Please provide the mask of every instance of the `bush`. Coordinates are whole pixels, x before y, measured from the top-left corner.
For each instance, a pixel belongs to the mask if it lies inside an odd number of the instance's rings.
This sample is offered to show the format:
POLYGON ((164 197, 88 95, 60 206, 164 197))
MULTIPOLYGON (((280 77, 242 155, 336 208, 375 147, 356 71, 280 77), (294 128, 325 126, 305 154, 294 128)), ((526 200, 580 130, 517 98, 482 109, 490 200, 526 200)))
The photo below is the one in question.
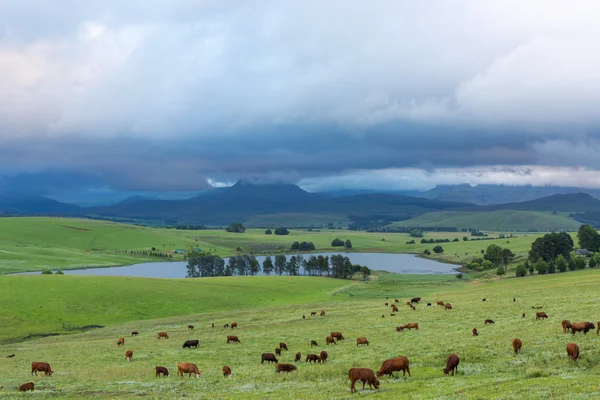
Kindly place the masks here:
POLYGON ((297 241, 296 241, 292 244, 291 249, 294 250, 299 250, 300 246, 300 243, 297 241))
POLYGON ((266 229, 265 232, 266 235, 271 235, 272 233, 271 229, 266 229))
POLYGON ((454 238, 453 241, 454 242, 459 242, 459 239, 458 238, 454 238))
POLYGON ((432 253, 427 249, 426 249, 422 252, 424 253, 422 254, 429 255, 432 253))
POLYGON ((345 248, 350 249, 352 248, 352 244, 350 240, 346 240, 345 244, 345 248))
POLYGON ((557 270, 561 273, 566 271, 568 267, 568 262, 565 257, 562 254, 558 256, 555 261, 554 264, 557 270))
POLYGON ((406 242, 406 244, 415 244, 417 243, 413 240, 409 240, 411 241, 406 242))
POLYGON ((499 276, 505 275, 506 272, 503 266, 502 265, 498 267, 496 273, 499 276))
POLYGON ((45 274, 49 275, 53 274, 52 270, 47 268, 45 269, 43 269, 41 273, 41 274, 45 274))
POLYGON ((285 228, 277 228, 274 233, 276 234, 274 235, 288 235, 289 233, 289 231, 285 228))
POLYGON ((227 233, 228 232, 237 233, 241 233, 245 232, 245 227, 240 223, 233 223, 228 226, 230 227, 226 228, 227 233))
POLYGON ((464 241, 468 241, 469 240, 468 237, 466 237, 466 236, 461 239, 464 241))
POLYGON ((587 263, 585 258, 581 256, 576 256, 574 260, 575 268, 575 269, 580 270, 584 269, 585 268, 587 263))
POLYGON ((525 277, 527 273, 527 269, 525 265, 522 263, 520 263, 517 267, 515 275, 517 276, 515 277, 525 277))
POLYGON ((462 273, 458 273, 456 276, 457 279, 461 279, 463 278, 463 274, 462 273))
POLYGON ((60 275, 64 275, 64 272, 60 269, 58 269, 55 273, 55 274, 60 275))
POLYGON ((436 254, 440 254, 444 252, 444 250, 441 245, 440 247, 439 245, 433 248, 433 250, 436 254))
POLYGON ((315 246, 313 242, 310 242, 304 241, 299 244, 299 250, 302 251, 306 251, 315 250, 315 246))
POLYGON ((423 237, 423 231, 417 229, 413 229, 410 233, 410 236, 413 237, 423 237))
POLYGON ((344 241, 338 238, 336 238, 331 242, 331 246, 334 247, 341 247, 345 245, 344 241))
POLYGON ((548 270, 548 264, 544 261, 541 259, 535 263, 534 267, 535 269, 538 273, 540 275, 546 274, 548 270))

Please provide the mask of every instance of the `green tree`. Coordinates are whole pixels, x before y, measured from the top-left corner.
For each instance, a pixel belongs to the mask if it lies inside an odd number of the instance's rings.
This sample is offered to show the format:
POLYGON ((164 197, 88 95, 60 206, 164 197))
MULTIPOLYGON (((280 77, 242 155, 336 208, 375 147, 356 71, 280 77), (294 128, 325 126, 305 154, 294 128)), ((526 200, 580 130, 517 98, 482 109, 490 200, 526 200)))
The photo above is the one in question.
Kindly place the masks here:
POLYGON ((426 249, 422 252, 424 253, 422 254, 429 255, 432 253, 427 249, 426 249))
POLYGON ((331 242, 331 246, 334 247, 341 247, 345 245, 344 241, 338 238, 336 238, 331 242))
POLYGON ((350 240, 348 240, 350 239, 346 240, 345 244, 345 248, 350 249, 352 248, 352 244, 350 240))
POLYGON ((499 246, 495 244, 490 244, 487 248, 484 254, 484 259, 489 261, 493 263, 492 264, 496 265, 500 265, 503 261, 503 249, 499 246))
POLYGON ((526 267, 530 275, 533 275, 535 270, 534 267, 533 263, 530 263, 527 259, 524 264, 526 267))
POLYGON ((580 248, 586 249, 592 252, 596 252, 600 251, 600 234, 591 226, 587 224, 582 224, 578 231, 577 236, 580 248))
POLYGON ((433 250, 436 254, 440 254, 444 252, 444 248, 443 250, 442 246, 438 245, 434 247, 433 250))
POLYGON ((280 227, 281 228, 276 228, 274 233, 276 234, 274 235, 288 235, 289 233, 289 232, 286 228, 282 228, 280 227))
POLYGON ((517 267, 515 275, 517 276, 515 277, 525 277, 527 273, 527 267, 523 264, 525 263, 520 263, 517 267))
POLYGON ((227 233, 228 232, 237 233, 241 233, 245 232, 245 227, 240 223, 233 223, 228 226, 230 227, 226 228, 227 233))
POLYGON ((575 269, 580 270, 585 268, 586 264, 586 259, 582 256, 575 256, 574 259, 575 269))
POLYGON ((366 281, 371 274, 371 270, 366 266, 362 266, 360 269, 360 273, 361 272, 363 276, 363 280, 365 280, 366 281))
POLYGON ((493 268, 494 266, 494 264, 489 260, 484 260, 481 264, 482 270, 488 270, 493 268))
POLYGON ((599 265, 600 265, 600 253, 596 252, 595 252, 591 258, 589 265, 590 268, 594 268, 599 265), (592 263, 592 259, 593 261, 593 266, 592 263))
POLYGON ((461 239, 464 241, 468 241, 469 240, 468 237, 466 237, 466 236, 461 239))
POLYGON ((265 232, 266 235, 271 235, 272 233, 271 229, 266 229, 265 232))
POLYGON ((556 269, 555 264, 553 261, 551 261, 548 263, 548 267, 547 271, 550 275, 551 274, 555 273, 556 269))
POLYGON ((540 238, 536 239, 533 243, 530 251, 529 252, 529 259, 535 262, 540 258, 547 262, 551 261, 557 258, 560 253, 566 258, 570 258, 570 253, 573 249, 573 242, 571 236, 565 232, 560 233, 553 233, 547 234, 540 238))
POLYGON ((539 275, 542 275, 547 273, 548 268, 548 264, 542 259, 541 259, 537 261, 534 266, 539 275))
POLYGON ((275 256, 275 260, 274 267, 275 273, 281 276, 286 269, 287 260, 285 255, 277 255, 275 256))
POLYGON ((562 273, 563 272, 565 272, 568 268, 568 261, 562 254, 558 256, 555 261, 554 264, 557 270, 562 273))
POLYGON ((510 249, 506 248, 502 249, 501 258, 502 256, 502 262, 505 267, 510 263, 515 256, 510 249))
POLYGON ((292 244, 291 249, 294 250, 299 250, 300 246, 300 243, 297 241, 296 241, 292 244))
POLYGON ((410 236, 413 237, 423 237, 423 231, 422 231, 418 229, 413 229, 412 231, 411 229, 410 236))
POLYGON ((504 267, 501 265, 499 266, 498 267, 496 273, 498 276, 505 275, 506 271, 504 267))

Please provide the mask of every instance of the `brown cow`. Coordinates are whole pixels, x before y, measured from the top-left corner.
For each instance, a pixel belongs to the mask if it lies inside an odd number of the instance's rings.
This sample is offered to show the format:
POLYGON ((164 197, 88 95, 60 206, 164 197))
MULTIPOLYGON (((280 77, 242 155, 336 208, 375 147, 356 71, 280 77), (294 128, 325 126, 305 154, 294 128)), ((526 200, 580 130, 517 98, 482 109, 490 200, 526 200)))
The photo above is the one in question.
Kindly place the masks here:
POLYGON ((367 341, 366 337, 359 337, 361 338, 357 338, 357 346, 361 344, 363 345, 367 345, 368 346, 369 344, 368 339, 367 341))
POLYGON ((278 361, 274 354, 272 353, 263 353, 261 356, 261 364, 265 363, 264 362, 264 361, 277 363, 278 361))
POLYGON ((193 373, 196 378, 198 378, 203 374, 199 370, 195 364, 191 363, 184 362, 180 362, 177 366, 178 370, 178 374, 181 378, 182 380, 184 377, 184 373, 188 373, 188 376, 190 379, 193 373))
POLYGON ((390 316, 395 316, 396 314, 395 313, 391 313, 390 316))
POLYGON ((411 306, 411 303, 409 302, 405 303, 409 306, 411 306))
POLYGON ((326 345, 332 344, 336 344, 336 342, 334 338, 330 336, 327 336, 326 339, 326 345))
POLYGON ((518 354, 521 349, 522 345, 522 341, 520 339, 516 338, 514 340, 513 338, 512 345, 516 356, 518 354))
POLYGON ((231 329, 238 327, 238 326, 237 322, 232 322, 231 325, 231 329))
POLYGON ((131 360, 133 354, 133 350, 127 350, 125 354, 126 360, 129 361, 131 360))
POLYGON ((395 299, 394 300, 395 303, 399 303, 399 301, 397 298, 395 299))
POLYGON ((478 333, 477 328, 473 328, 472 331, 473 336, 478 336, 478 333))
POLYGON ((302 315, 302 318, 305 319, 305 315, 302 315))
POLYGON ((486 298, 482 298, 482 302, 486 302, 488 300, 486 298))
POLYGON ((402 330, 406 329, 406 326, 397 326, 396 329, 397 332, 404 331, 402 330))
POLYGON ((120 337, 117 341, 117 345, 119 346, 120 345, 124 345, 125 343, 125 339, 121 337, 121 339, 120 337))
POLYGON ((321 351, 319 355, 319 363, 324 363, 326 362, 328 357, 328 353, 325 351, 321 351))
POLYGON ((410 330, 411 329, 417 329, 418 331, 419 327, 419 324, 417 322, 413 322, 413 323, 406 324, 405 327, 406 328, 410 330))
POLYGON ((397 312, 399 311, 397 307, 394 305, 392 305, 392 310, 393 312, 397 312))
POLYGON ((169 376, 169 372, 167 368, 160 366, 156 366, 155 369, 156 373, 156 377, 160 377, 161 373, 163 376, 163 377, 167 377, 169 376))
POLYGON ((386 306, 390 305, 386 302, 385 305, 386 306))
POLYGON ((279 348, 275 348, 275 353, 277 356, 281 356, 281 349, 279 348))
POLYGON ((295 362, 299 362, 301 359, 301 352, 297 352, 295 356, 295 362))
POLYGON ((222 368, 224 377, 230 376, 232 375, 232 371, 231 371, 230 367, 226 366, 222 366, 224 367, 222 368))
POLYGON ((323 309, 320 313, 320 316, 325 316, 326 314, 326 313, 323 309))
POLYGON ((215 326, 213 321, 212 326, 213 329, 215 326))
POLYGON ((381 318, 385 318, 385 315, 383 314, 382 313, 381 318))
POLYGON ((416 310, 416 307, 415 307, 411 305, 410 307, 412 310, 416 310))
POLYGON ((524 313, 522 313, 522 318, 525 318, 526 316, 526 314, 524 313))
POLYGON ((23 392, 29 391, 33 391, 34 389, 34 384, 33 382, 29 382, 21 385, 20 386, 18 391, 23 392))
POLYGON ((131 334, 131 336, 135 336, 139 335, 139 332, 137 331, 132 331, 131 334))
POLYGON ((571 324, 569 320, 562 320, 561 324, 563 329, 563 333, 565 333, 569 330, 571 329, 571 324))
POLYGON ((575 322, 571 324, 571 329, 573 336, 577 332, 583 332, 586 336, 588 331, 593 330, 596 328, 594 324, 590 322, 575 322))
POLYGON ((331 337, 332 337, 338 340, 345 340, 341 332, 332 332, 330 333, 331 337))
POLYGON ((577 344, 570 342, 567 346, 566 348, 568 355, 573 361, 577 361, 577 360, 579 356, 579 347, 577 344))
POLYGON ((168 332, 158 332, 158 339, 160 339, 162 337, 168 339, 169 339, 169 337, 167 333, 168 332))
POLYGON ((311 312, 311 316, 315 316, 318 314, 315 312, 311 312))
POLYGON ((227 337, 227 343, 234 342, 241 343, 238 337, 237 336, 229 335, 227 337))
POLYGON ((291 364, 276 364, 276 373, 285 372, 289 373, 289 372, 297 370, 297 367, 291 364))
POLYGON ((349 371, 349 378, 351 382, 350 388, 352 393, 356 393, 355 384, 357 380, 363 381, 363 391, 365 386, 365 382, 369 384, 369 388, 372 389, 373 385, 378 390, 380 382, 379 381, 371 369, 365 368, 351 368, 349 371))
POLYGON ((288 351, 288 347, 287 346, 284 342, 280 342, 279 344, 279 348, 288 351))
POLYGON ((437 301, 437 305, 440 306, 445 306, 445 303, 442 301, 437 301))
POLYGON ((311 347, 316 346, 318 346, 318 344, 315 340, 311 340, 311 347))
POLYGON ((188 329, 191 330, 195 329, 194 328, 194 326, 192 325, 188 325, 188 329))
POLYGON ((445 310, 450 310, 452 309, 452 305, 450 303, 446 303, 444 307, 445 307, 445 310))
POLYGON ((393 378, 393 371, 402 371, 404 377, 407 372, 409 377, 411 376, 410 374, 409 361, 407 357, 402 356, 397 358, 388 359, 383 362, 381 367, 377 373, 377 377, 381 377, 383 375, 389 375, 393 378))
POLYGON ((486 319, 484 322, 484 324, 494 324, 494 321, 490 319, 486 319))
POLYGON ((315 354, 307 354, 307 356, 305 362, 312 363, 310 362, 315 362, 315 363, 319 361, 319 356, 315 354))
POLYGON ((48 363, 44 362, 32 362, 32 375, 33 375, 35 371, 35 375, 37 375, 37 372, 44 372, 46 377, 47 376, 51 376, 54 371, 52 371, 50 366, 48 363))
POLYGON ((516 302, 516 298, 513 298, 513 302, 516 302))
POLYGON ((536 312, 536 320, 545 319, 549 318, 548 317, 548 315, 544 312, 536 312))
POLYGON ((451 372, 453 377, 454 375, 455 370, 457 372, 459 361, 459 357, 455 354, 450 354, 447 359, 446 367, 443 370, 443 371, 445 375, 449 375, 450 371, 451 372))

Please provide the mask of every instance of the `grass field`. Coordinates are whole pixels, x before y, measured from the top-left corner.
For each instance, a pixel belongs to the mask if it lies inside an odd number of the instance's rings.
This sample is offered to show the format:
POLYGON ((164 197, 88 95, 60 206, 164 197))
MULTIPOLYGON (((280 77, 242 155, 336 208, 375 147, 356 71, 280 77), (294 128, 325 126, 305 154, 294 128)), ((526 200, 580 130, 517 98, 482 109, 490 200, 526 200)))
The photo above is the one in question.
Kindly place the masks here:
MULTIPOLYGON (((54 218, 0 218, 0 274, 28 271, 37 271, 47 268, 59 268, 68 269, 98 266, 117 266, 149 261, 166 261, 162 258, 133 254, 129 252, 149 250, 153 247, 162 252, 198 247, 222 256, 245 253, 272 254, 287 252, 294 241, 310 241, 314 243, 318 251, 342 251, 343 249, 331 247, 331 241, 337 237, 345 240, 350 238, 355 252, 421 253, 426 249, 431 250, 434 245, 405 244, 411 239, 408 234, 388 233, 369 233, 361 231, 334 230, 308 231, 292 230, 288 236, 265 235, 263 230, 247 230, 244 234, 230 233, 220 230, 185 231, 177 230, 152 228, 94 220, 54 218)), ((463 263, 478 255, 480 251, 492 243, 511 248, 515 254, 522 256, 529 250, 532 241, 542 234, 518 233, 516 238, 487 241, 475 241, 448 243, 442 244, 446 252, 431 257, 455 263, 463 263)), ((462 239, 464 233, 435 233, 426 233, 426 238, 462 239)), ((183 260, 183 256, 174 254, 172 260, 183 260)))
POLYGON ((472 212, 450 211, 430 212, 409 220, 396 222, 390 226, 409 227, 413 226, 426 227, 438 227, 442 226, 455 227, 460 229, 465 228, 471 228, 490 231, 525 231, 568 230, 577 230, 580 225, 580 223, 568 217, 568 213, 557 213, 556 215, 550 212, 533 211, 496 210, 498 211, 480 212, 472 212))
POLYGON ((22 301, 28 284, 36 299, 19 304, 18 300, 2 311, 16 307, 21 316, 30 315, 29 326, 45 312, 63 317, 71 313, 51 301, 58 295, 75 307, 82 301, 81 293, 111 299, 114 310, 100 308, 81 311, 92 315, 90 322, 121 310, 119 315, 107 319, 111 326, 82 333, 0 345, 0 377, 0 398, 23 398, 16 391, 17 385, 32 380, 39 391, 29 394, 37 398, 129 398, 168 399, 190 398, 299 399, 377 398, 444 399, 591 399, 600 396, 600 347, 596 334, 563 334, 559 321, 599 321, 597 289, 600 284, 600 271, 585 270, 568 273, 513 279, 462 282, 452 277, 384 275, 367 283, 347 283, 324 278, 228 278, 193 281, 153 281, 150 288, 141 282, 120 278, 122 285, 110 284, 87 277, 50 276, 4 277, 0 281, 13 280, 1 290, 14 290, 22 301), (411 377, 382 377, 380 390, 350 395, 347 371, 352 367, 379 368, 383 359, 405 355, 411 362, 411 377), (298 372, 276 375, 272 365, 260 364, 260 353, 273 351, 280 341, 287 343, 289 350, 280 357, 280 362, 291 362, 297 350, 305 357, 308 352, 329 351, 328 363, 320 365, 298 364, 298 372), (120 318, 134 318, 138 308, 151 314, 161 301, 171 302, 165 309, 173 314, 183 314, 196 307, 189 315, 152 320, 141 320, 112 325, 120 318), (175 378, 176 364, 181 361, 195 362, 203 372, 201 379, 175 378), (446 312, 440 307, 420 304, 414 312, 404 304, 409 296, 422 296, 425 303, 443 299, 455 308, 446 312), (31 361, 48 361, 55 372, 52 377, 30 376, 31 361), (457 376, 445 377, 442 372, 447 355, 453 352, 461 357, 457 376), (567 358, 565 347, 570 340, 579 344, 582 353, 576 364, 567 358), (325 336, 332 331, 341 331, 347 339, 331 346, 324 346, 325 336), (400 298, 400 311, 393 317, 383 303, 394 297, 400 298), (158 379, 153 376, 156 364, 166 366, 173 376, 158 379), (420 330, 396 332, 394 326, 418 321, 420 330), (514 356, 510 343, 517 336, 524 342, 522 354, 514 356), (186 339, 200 339, 200 349, 184 350, 180 346, 186 339), (535 321, 533 306, 543 306, 549 320, 535 321), (238 334, 242 344, 225 344, 227 334, 238 334), (232 367, 233 376, 225 379, 220 371, 223 364, 232 367), (370 346, 357 347, 355 339, 366 335, 370 346), (157 331, 169 331, 170 340, 156 340, 157 331), (309 317, 310 311, 327 310, 326 317, 309 317), (223 323, 237 321, 237 330, 222 329, 223 323), (135 352, 129 364, 123 355, 128 348, 135 352), (123 336, 126 341, 125 346, 116 347, 116 338, 123 336), (129 337, 131 330, 140 330, 140 337, 129 337), (219 282, 218 295, 212 291, 213 282, 219 282), (481 331, 478 337, 471 336, 473 326, 481 331), (96 289, 84 285, 84 281, 96 282, 96 289), (494 319, 495 325, 483 325, 486 318, 494 319), (320 343, 316 349, 308 345, 313 339, 320 343), (126 293, 138 286, 142 288, 133 295, 126 293), (138 299, 142 291, 155 293, 138 299), (186 330, 188 323, 197 326, 194 331, 186 330))

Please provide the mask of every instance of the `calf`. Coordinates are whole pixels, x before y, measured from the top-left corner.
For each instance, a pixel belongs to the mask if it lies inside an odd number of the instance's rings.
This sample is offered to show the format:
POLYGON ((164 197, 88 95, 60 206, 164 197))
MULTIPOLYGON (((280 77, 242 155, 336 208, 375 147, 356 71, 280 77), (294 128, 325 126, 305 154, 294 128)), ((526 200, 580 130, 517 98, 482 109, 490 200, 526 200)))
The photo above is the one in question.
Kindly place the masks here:
POLYGON ((326 313, 323 309, 320 313, 320 316, 325 316, 326 314, 326 313))
POLYGON ((482 302, 486 302, 487 300, 488 299, 484 298, 483 297, 482 302))
POLYGON ((169 339, 169 337, 167 333, 168 332, 159 332, 158 335, 157 339, 163 338, 168 339, 169 339))
POLYGON ((34 389, 34 384, 33 382, 30 382, 20 385, 18 391, 23 392, 29 391, 33 391, 34 389))
POLYGON ((390 316, 395 316, 396 314, 395 313, 391 313, 390 316))
POLYGON ((137 331, 132 331, 131 334, 131 336, 138 336, 139 334, 139 332, 137 331))
POLYGON ((227 323, 226 324, 225 323, 223 327, 225 328, 228 328, 229 326, 229 324, 227 323))
POLYGON ((315 316, 318 314, 315 312, 311 312, 311 316, 315 316))
POLYGON ((455 354, 450 354, 447 359, 446 366, 443 370, 443 371, 445 375, 449 375, 450 372, 452 372, 452 376, 454 376, 454 372, 457 371, 458 366, 459 362, 459 357, 455 354))
POLYGON ((385 318, 385 315, 383 314, 382 313, 381 318, 385 318))
POLYGON ((194 328, 194 326, 192 325, 188 325, 188 329, 191 330, 195 329, 194 328))
POLYGON ((332 344, 336 344, 336 342, 334 338, 330 336, 327 336, 326 339, 326 345, 332 344))
POLYGON ((316 346, 318 346, 318 344, 315 340, 311 340, 311 347, 316 346))
POLYGON ((363 345, 367 345, 368 347, 369 343, 367 339, 366 338, 366 337, 361 337, 357 339, 357 346, 361 344, 363 345))
POLYGON ((277 356, 281 356, 281 349, 279 348, 275 348, 275 353, 277 356))
POLYGON ((570 342, 572 343, 568 343, 566 348, 568 355, 573 361, 577 361, 577 360, 579 356, 579 347, 577 344, 570 342))
POLYGON ((190 379, 193 373, 196 378, 198 378, 201 376, 201 373, 195 364, 191 363, 184 362, 180 362, 177 366, 178 370, 178 374, 181 378, 182 380, 184 377, 184 373, 188 373, 188 376, 190 379))
POLYGON ((386 302, 385 305, 386 306, 390 305, 386 302))
POLYGON ((356 393, 355 384, 359 380, 363 382, 363 391, 365 386, 365 382, 369 384, 369 388, 372 389, 373 385, 378 390, 380 382, 379 381, 371 369, 365 368, 351 368, 348 373, 351 384, 350 388, 352 393, 356 393))
POLYGON ((298 362, 301 360, 301 353, 299 352, 297 352, 295 356, 295 360, 293 361, 298 362))
POLYGON ((276 364, 276 373, 285 372, 289 373, 290 372, 297 370, 297 367, 291 364, 276 364))
POLYGON ((478 336, 478 333, 477 328, 473 328, 472 331, 472 335, 474 336, 478 336))
POLYGON ((427 305, 428 307, 432 305, 431 303, 427 303, 427 305))
POLYGON ((119 346, 120 345, 124 345, 125 343, 125 339, 121 337, 121 339, 120 337, 117 341, 117 345, 119 346))
POLYGON ((410 308, 413 310, 417 310, 415 309, 417 308, 412 305, 410 305, 410 308))
POLYGON ((490 319, 486 319, 484 322, 484 324, 494 324, 494 321, 490 319))
POLYGON ((129 362, 131 359, 133 354, 133 350, 127 350, 125 354, 126 360, 129 362))
POLYGON ((185 341, 182 347, 183 348, 198 348, 199 344, 199 340, 188 340, 186 341, 185 341))
POLYGON ((520 339, 516 338, 514 340, 513 338, 512 345, 516 356, 520 351, 522 346, 522 342, 520 339))
POLYGON ((571 324, 571 331, 574 336, 576 332, 583 332, 586 336, 588 331, 593 330, 595 329, 595 325, 593 323, 589 322, 575 322, 571 324))
POLYGON ((227 343, 233 342, 234 343, 241 343, 238 337, 236 336, 231 335, 227 336, 227 343))
POLYGON ((440 306, 445 306, 445 303, 442 301, 437 301, 437 305, 440 306))
POLYGON ((338 340, 345 340, 341 332, 332 332, 330 333, 331 337, 332 337, 338 340))
POLYGON ((418 331, 419 327, 419 324, 417 322, 413 322, 413 323, 406 324, 405 327, 410 330, 411 329, 417 329, 418 331))
POLYGON ((230 376, 232 375, 232 371, 231 371, 230 367, 226 366, 222 366, 224 367, 222 368, 224 377, 230 376))
POLYGON ((163 377, 167 377, 169 376, 169 372, 168 369, 162 366, 156 366, 155 369, 157 379, 162 373, 163 377))
POLYGON ((406 326, 397 326, 396 329, 397 332, 404 331, 402 330, 406 329, 406 326))
POLYGON ((391 307, 393 312, 397 312, 399 311, 397 307, 395 305, 391 305, 393 306, 391 307))
POLYGON ((32 375, 33 375, 35 371, 35 375, 37 375, 37 372, 44 372, 46 376, 50 376, 54 373, 53 372, 49 364, 45 362, 32 362, 32 375))
POLYGON ((302 315, 302 318, 305 319, 305 315, 302 315))
POLYGON ((278 361, 276 357, 273 353, 263 353, 261 356, 261 364, 265 363, 264 362, 264 361, 277 363, 278 361))
POLYGON ((522 318, 525 318, 526 316, 526 314, 524 313, 522 313, 522 318))
POLYGON ((445 307, 445 310, 450 310, 452 309, 452 305, 450 303, 446 303, 444 307, 445 307))
POLYGON ((394 300, 395 303, 399 303, 399 301, 397 298, 395 299, 394 300))
POLYGON ((571 324, 569 320, 562 320, 561 324, 563 329, 563 333, 565 333, 571 329, 571 324))
POLYGON ((319 355, 319 363, 324 363, 326 362, 328 357, 328 353, 325 351, 321 351, 319 355))
POLYGON ((513 302, 516 302, 516 298, 513 298, 513 302))
POLYGON ((545 319, 549 318, 548 317, 548 315, 544 312, 536 312, 536 320, 545 319))
POLYGON ((315 362, 315 363, 319 361, 319 356, 315 354, 307 354, 307 356, 305 362, 312 363, 310 362, 315 362))
POLYGON ((410 376, 409 361, 407 357, 402 356, 397 358, 388 359, 383 362, 381 367, 377 373, 377 377, 382 377, 380 376, 387 374, 393 377, 393 371, 402 371, 404 377, 408 373, 409 378, 410 376))
POLYGON ((283 342, 280 342, 279 344, 279 348, 288 351, 287 345, 283 342))
POLYGON ((231 325, 231 329, 238 327, 238 323, 236 322, 232 322, 231 325))

